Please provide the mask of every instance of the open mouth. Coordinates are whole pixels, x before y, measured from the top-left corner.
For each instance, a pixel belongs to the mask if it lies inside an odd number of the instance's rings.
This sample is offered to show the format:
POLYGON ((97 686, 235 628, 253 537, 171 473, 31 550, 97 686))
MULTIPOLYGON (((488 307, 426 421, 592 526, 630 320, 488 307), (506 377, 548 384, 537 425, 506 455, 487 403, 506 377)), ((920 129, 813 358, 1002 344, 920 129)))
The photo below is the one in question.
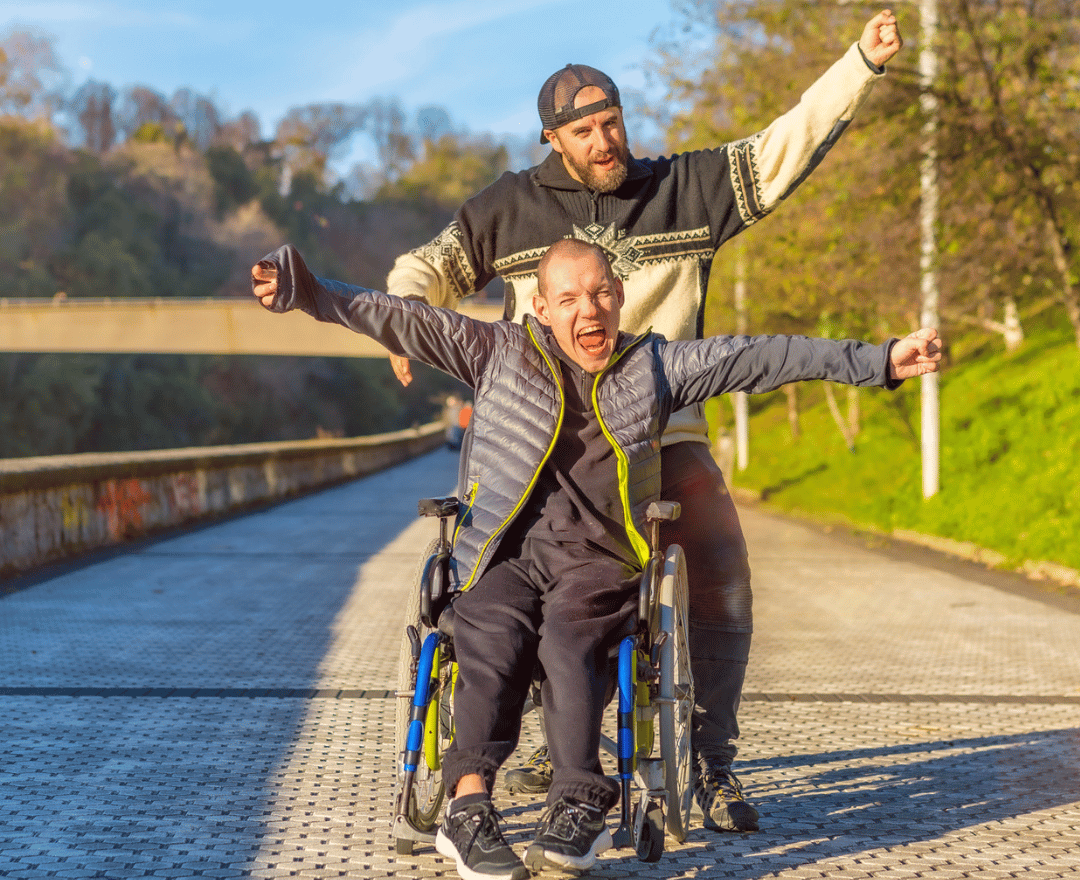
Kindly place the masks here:
POLYGON ((594 355, 602 353, 607 341, 607 335, 601 327, 591 327, 585 329, 578 333, 577 338, 578 343, 582 349, 590 355, 594 355))

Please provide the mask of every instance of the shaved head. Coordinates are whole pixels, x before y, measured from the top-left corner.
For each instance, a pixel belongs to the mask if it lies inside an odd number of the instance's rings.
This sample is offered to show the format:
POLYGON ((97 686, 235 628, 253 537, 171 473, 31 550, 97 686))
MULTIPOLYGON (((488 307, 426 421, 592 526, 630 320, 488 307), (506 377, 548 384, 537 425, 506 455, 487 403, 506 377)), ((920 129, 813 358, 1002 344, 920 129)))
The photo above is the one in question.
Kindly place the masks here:
POLYGON ((586 372, 596 373, 606 366, 617 345, 620 313, 624 298, 622 281, 616 277, 604 250, 597 245, 576 239, 560 239, 544 254, 537 268, 538 287, 532 304, 538 320, 549 328, 561 351, 586 372))
POLYGON ((602 247, 593 243, 573 238, 563 238, 551 245, 539 262, 537 270, 539 292, 541 296, 547 297, 549 267, 552 262, 558 260, 575 260, 592 256, 606 273, 608 280, 614 283, 615 277, 606 253, 602 247))

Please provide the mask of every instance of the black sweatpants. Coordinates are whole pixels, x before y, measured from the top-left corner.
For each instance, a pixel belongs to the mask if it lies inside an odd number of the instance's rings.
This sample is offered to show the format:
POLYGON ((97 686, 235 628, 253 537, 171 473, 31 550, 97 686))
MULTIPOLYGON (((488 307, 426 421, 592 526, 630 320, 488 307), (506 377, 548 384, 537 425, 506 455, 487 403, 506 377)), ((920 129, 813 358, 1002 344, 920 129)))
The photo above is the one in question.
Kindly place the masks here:
POLYGON ((664 546, 677 542, 684 550, 687 561, 690 653, 696 700, 692 729, 692 748, 715 764, 729 765, 736 754, 739 731, 737 716, 749 653, 753 628, 751 578, 747 550, 738 515, 721 473, 705 443, 682 442, 662 448, 662 498, 682 504, 681 519, 662 525, 661 541, 664 546))
POLYGON ((640 573, 625 563, 576 544, 552 544, 527 538, 514 556, 498 558, 472 588, 454 600, 454 641, 459 670, 455 694, 455 738, 444 760, 444 779, 451 793, 462 775, 480 773, 491 791, 497 770, 513 751, 520 735, 521 715, 537 659, 545 672, 541 690, 545 731, 554 773, 547 803, 568 796, 607 810, 618 800, 619 786, 602 774, 599 757, 600 727, 606 698, 613 692, 610 650, 634 630, 640 573))

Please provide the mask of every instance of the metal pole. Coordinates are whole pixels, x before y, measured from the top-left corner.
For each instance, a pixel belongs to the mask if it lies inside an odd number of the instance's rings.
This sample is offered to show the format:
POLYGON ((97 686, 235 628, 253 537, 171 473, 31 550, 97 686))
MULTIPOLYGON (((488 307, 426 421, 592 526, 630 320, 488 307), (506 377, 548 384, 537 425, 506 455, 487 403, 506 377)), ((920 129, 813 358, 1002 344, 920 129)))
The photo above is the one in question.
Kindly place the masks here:
MULTIPOLYGON (((921 95, 920 102, 924 117, 920 181, 921 189, 921 209, 920 213, 921 243, 920 259, 922 303, 920 322, 923 327, 939 326, 936 228, 939 190, 937 172, 937 158, 938 102, 933 90, 937 69, 935 45, 938 19, 937 0, 920 0, 920 47, 919 64, 921 95)), ((939 490, 940 411, 938 373, 921 376, 921 420, 922 488, 924 499, 934 496, 939 490)))

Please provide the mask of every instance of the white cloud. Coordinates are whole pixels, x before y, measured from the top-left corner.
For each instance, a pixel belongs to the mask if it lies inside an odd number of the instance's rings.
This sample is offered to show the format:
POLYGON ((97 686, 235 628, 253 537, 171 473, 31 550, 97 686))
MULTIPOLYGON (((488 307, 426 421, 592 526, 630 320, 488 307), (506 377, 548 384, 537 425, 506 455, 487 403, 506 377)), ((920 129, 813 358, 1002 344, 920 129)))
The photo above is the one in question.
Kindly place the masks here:
POLYGON ((349 37, 340 67, 328 72, 333 78, 332 90, 340 91, 342 84, 363 83, 366 92, 381 89, 426 69, 429 47, 436 42, 449 44, 455 35, 481 26, 494 24, 528 12, 561 4, 566 0, 504 0, 500 2, 478 3, 473 0, 456 0, 456 2, 431 2, 403 10, 385 26, 366 29, 349 37))

